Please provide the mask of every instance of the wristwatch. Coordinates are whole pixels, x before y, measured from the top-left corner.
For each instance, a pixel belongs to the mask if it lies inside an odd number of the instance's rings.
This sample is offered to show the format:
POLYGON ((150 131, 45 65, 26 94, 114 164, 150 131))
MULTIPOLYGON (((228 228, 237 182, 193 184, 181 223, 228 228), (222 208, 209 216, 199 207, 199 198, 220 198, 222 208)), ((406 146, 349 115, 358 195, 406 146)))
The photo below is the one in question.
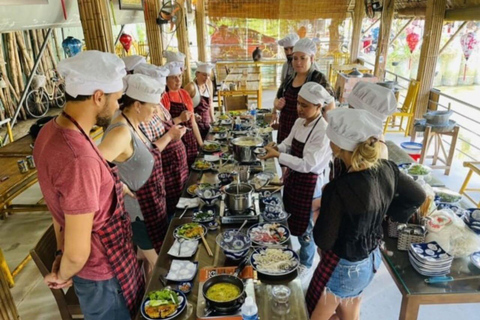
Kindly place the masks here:
POLYGON ((63 255, 63 251, 60 249, 55 252, 55 257, 63 255))

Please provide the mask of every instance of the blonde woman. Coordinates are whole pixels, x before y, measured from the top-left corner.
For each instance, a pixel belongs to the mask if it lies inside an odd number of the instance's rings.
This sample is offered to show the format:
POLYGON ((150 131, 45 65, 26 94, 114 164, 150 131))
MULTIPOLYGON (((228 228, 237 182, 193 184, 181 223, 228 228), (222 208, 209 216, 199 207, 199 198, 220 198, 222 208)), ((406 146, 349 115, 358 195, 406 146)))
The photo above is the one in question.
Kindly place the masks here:
POLYGON ((381 258, 379 243, 383 236, 382 222, 385 215, 391 216, 395 221, 406 221, 425 200, 425 194, 422 188, 410 178, 399 172, 398 168, 393 162, 381 159, 381 144, 376 138, 382 134, 382 121, 365 110, 345 109, 336 109, 328 113, 329 122, 326 133, 334 156, 341 159, 346 165, 346 173, 332 180, 323 190, 321 205, 321 213, 316 222, 313 233, 321 258, 308 289, 306 299, 308 310, 312 320, 327 320, 335 314, 342 320, 359 320, 361 296, 362 291, 369 285, 380 266, 381 258))

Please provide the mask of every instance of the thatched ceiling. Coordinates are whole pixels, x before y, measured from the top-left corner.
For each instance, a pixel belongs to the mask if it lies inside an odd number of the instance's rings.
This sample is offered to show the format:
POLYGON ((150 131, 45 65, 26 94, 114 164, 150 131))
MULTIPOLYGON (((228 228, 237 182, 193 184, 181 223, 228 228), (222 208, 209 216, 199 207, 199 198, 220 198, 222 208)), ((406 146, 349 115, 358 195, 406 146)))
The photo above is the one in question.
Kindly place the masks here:
POLYGON ((209 17, 227 17, 246 18, 269 19, 320 19, 337 18, 342 19, 346 18, 349 0, 253 0, 207 0, 207 9, 209 17))
MULTIPOLYGON (((295 19, 299 20, 306 19, 342 19, 346 18, 349 11, 352 12, 356 0, 207 0, 207 14, 211 17, 218 17, 270 19, 295 19)), ((423 10, 426 6, 427 0, 395 0, 395 11, 403 11, 413 9, 423 10)), ((480 8, 480 0, 447 0, 447 10, 477 7, 480 8)))

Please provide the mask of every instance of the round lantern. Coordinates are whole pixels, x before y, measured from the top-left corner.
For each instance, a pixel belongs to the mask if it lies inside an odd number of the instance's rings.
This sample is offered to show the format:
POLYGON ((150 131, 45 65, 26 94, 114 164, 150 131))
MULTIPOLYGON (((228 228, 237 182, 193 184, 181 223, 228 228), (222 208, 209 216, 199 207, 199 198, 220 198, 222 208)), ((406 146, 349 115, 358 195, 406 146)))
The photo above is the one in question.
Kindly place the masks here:
POLYGON ((419 43, 420 37, 417 33, 413 32, 411 33, 409 33, 406 38, 407 44, 409 48, 411 53, 415 50, 418 43, 419 43))
POLYGON ((82 47, 83 45, 81 41, 71 36, 68 36, 67 38, 63 40, 62 45, 62 47, 65 53, 68 57, 72 57, 76 55, 80 52, 82 51, 82 47))
POLYGON ((125 33, 123 33, 120 37, 120 39, 119 40, 125 50, 126 51, 128 52, 132 44, 132 40, 133 40, 131 36, 125 33))
POLYGON ((467 67, 467 63, 470 56, 474 48, 477 43, 476 34, 473 32, 468 32, 463 35, 460 39, 461 44, 464 55, 466 60, 464 70, 464 75, 463 80, 465 81, 467 67))

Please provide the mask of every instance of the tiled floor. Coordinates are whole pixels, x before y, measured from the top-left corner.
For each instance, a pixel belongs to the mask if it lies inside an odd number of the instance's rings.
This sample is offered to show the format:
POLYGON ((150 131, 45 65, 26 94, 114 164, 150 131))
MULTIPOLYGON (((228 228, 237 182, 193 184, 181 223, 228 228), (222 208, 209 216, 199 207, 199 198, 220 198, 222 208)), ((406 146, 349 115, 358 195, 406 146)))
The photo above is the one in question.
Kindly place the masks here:
MULTIPOLYGON (((18 263, 22 261, 50 224, 51 220, 50 213, 18 213, 0 222, 0 246, 4 251, 9 267, 13 270, 18 263)), ((43 284, 41 276, 32 260, 15 279, 17 285, 11 290, 22 320, 59 320, 60 318, 53 296, 48 288, 43 284)), ((401 295, 386 268, 382 266, 376 275, 372 284, 368 287, 363 296, 363 303, 361 311, 361 318, 368 320, 397 320, 399 314, 401 299, 401 295)), ((423 306, 420 310, 419 320, 445 320, 480 319, 480 304, 462 304, 456 305, 423 306)), ((434 174, 443 181, 451 189, 458 190, 466 174, 462 165, 463 159, 455 158, 454 169, 449 176, 444 176, 442 171, 435 170, 434 174)), ((40 196, 40 191, 37 184, 28 190, 17 199, 25 203, 27 201, 36 202, 40 196)), ((272 105, 273 92, 266 91, 264 95, 264 105, 272 105)), ((398 143, 408 140, 401 135, 389 134, 387 138, 398 143)), ((480 180, 476 179, 474 183, 480 186, 480 180)), ((296 248, 299 243, 294 243, 296 248)))

